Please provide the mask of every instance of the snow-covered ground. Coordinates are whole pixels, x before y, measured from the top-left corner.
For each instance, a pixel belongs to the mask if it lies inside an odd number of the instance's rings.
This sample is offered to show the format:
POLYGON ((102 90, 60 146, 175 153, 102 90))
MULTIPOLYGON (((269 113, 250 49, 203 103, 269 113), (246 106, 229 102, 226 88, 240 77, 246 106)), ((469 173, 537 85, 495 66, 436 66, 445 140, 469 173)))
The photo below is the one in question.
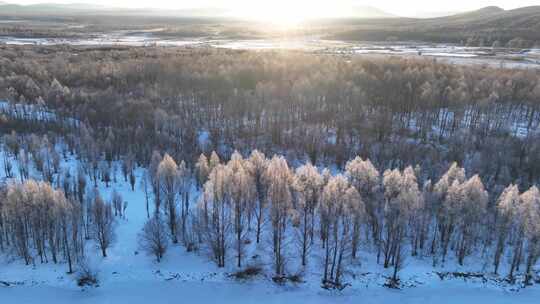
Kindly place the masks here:
POLYGON ((540 296, 539 290, 527 290, 517 293, 486 289, 482 287, 472 287, 460 282, 440 284, 436 286, 426 286, 405 290, 389 290, 381 288, 372 288, 346 291, 342 293, 306 290, 301 287, 285 288, 273 285, 267 282, 263 283, 201 282, 193 281, 179 282, 175 281, 165 282, 145 282, 133 281, 111 284, 95 289, 83 291, 47 286, 19 287, 0 289, 0 299, 2 303, 32 304, 54 303, 58 304, 71 303, 85 304, 108 303, 114 304, 121 303, 139 304, 160 303, 253 303, 261 304, 280 303, 292 304, 297 303, 377 303, 381 304, 410 303, 464 304, 469 303, 482 304, 480 303, 498 304, 521 303, 519 304, 537 303, 540 296))
MULTIPOLYGON (((116 240, 108 250, 108 258, 102 258, 95 243, 89 240, 87 254, 91 265, 99 271, 99 287, 82 289, 75 284, 74 275, 66 274, 67 266, 63 264, 38 264, 27 267, 24 262, 8 255, 0 256, 0 281, 8 282, 9 286, 0 285, 0 303, 14 304, 122 303, 323 303, 488 303, 537 303, 540 298, 540 285, 524 288, 498 283, 494 280, 470 279, 449 279, 441 280, 435 271, 487 271, 491 261, 471 258, 464 267, 459 267, 454 263, 449 263, 443 268, 432 269, 430 259, 407 258, 406 265, 400 275, 405 286, 401 291, 382 287, 390 270, 385 270, 375 263, 373 254, 367 249, 362 253, 361 264, 352 267, 353 276, 346 278, 352 284, 341 292, 325 290, 320 287, 320 273, 317 258, 311 260, 311 267, 304 272, 304 283, 279 285, 271 280, 271 271, 248 281, 238 281, 229 277, 228 273, 235 270, 233 265, 221 270, 203 254, 189 253, 180 245, 170 247, 162 263, 156 263, 154 259, 139 250, 137 237, 147 218, 145 196, 142 189, 137 186, 134 192, 118 171, 117 182, 108 187, 101 183, 98 186, 103 198, 108 199, 113 189, 119 191, 128 203, 126 219, 119 219, 116 228, 116 240)), ((63 161, 62 167, 76 167, 76 160, 72 157, 63 161)), ((253 245, 252 252, 265 251, 268 244, 263 242, 258 246, 253 245)), ((137 185, 145 169, 140 168, 136 170, 137 185)), ((0 180, 5 172, 0 169, 0 180)), ((291 269, 295 268, 294 261, 291 261, 291 269)), ((195 190, 191 200, 196 200, 195 190)), ((17 174, 16 163, 13 171, 17 174)), ((0 160, 4 156, 0 150, 0 160)), ((251 254, 246 260, 253 259, 251 254)))

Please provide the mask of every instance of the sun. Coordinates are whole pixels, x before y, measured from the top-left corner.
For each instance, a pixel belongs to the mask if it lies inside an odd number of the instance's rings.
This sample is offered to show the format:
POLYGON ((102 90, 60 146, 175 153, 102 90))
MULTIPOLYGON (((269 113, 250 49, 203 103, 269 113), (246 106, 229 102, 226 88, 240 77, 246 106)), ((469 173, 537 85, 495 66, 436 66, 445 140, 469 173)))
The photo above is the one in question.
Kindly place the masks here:
POLYGON ((278 27, 287 28, 294 27, 309 19, 320 17, 324 13, 323 8, 320 4, 321 2, 316 0, 312 1, 306 0, 276 0, 272 1, 265 1, 261 3, 256 3, 260 1, 251 1, 247 2, 241 1, 237 4, 234 10, 237 17, 268 23, 278 27))

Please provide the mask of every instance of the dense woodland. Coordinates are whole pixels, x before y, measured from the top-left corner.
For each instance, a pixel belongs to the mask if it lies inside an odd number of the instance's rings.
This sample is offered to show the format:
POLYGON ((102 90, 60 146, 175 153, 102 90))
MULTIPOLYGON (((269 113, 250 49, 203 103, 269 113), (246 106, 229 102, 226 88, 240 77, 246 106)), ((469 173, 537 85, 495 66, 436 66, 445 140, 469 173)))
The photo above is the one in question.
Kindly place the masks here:
POLYGON ((283 280, 314 260, 313 252, 322 252, 321 278, 324 286, 343 288, 348 266, 357 262, 360 249, 374 253, 382 267, 394 267, 390 285, 399 285, 398 273, 409 256, 431 257, 434 266, 443 264, 452 256, 461 265, 471 256, 491 259, 495 274, 504 264, 505 275, 512 281, 520 274, 528 284, 536 277, 533 268, 540 255, 540 193, 535 186, 540 176, 540 141, 538 137, 540 86, 538 71, 449 65, 430 60, 391 58, 331 56, 288 51, 266 52, 163 48, 83 48, 61 47, 0 47, 0 93, 7 102, 0 105, 4 174, 12 180, 2 187, 0 198, 0 250, 13 250, 29 264, 47 260, 72 262, 84 260, 84 240, 93 238, 106 258, 108 246, 114 241, 114 222, 127 208, 118 193, 104 200, 94 187, 100 181, 111 187, 120 178, 145 191, 149 221, 141 234, 141 246, 160 260, 170 244, 181 243, 189 250, 209 255, 221 268, 233 260, 238 268, 247 267, 246 250, 250 242, 270 241, 274 280, 283 280), (59 164, 70 157, 76 157, 78 166, 64 172, 59 164), (134 169, 145 168, 145 175, 136 181, 134 169), (39 173, 40 183, 30 176, 32 169, 39 173))
MULTIPOLYGON (((349 278, 349 266, 361 264, 360 251, 376 255, 376 263, 393 271, 387 286, 400 287, 399 273, 408 258, 430 259, 433 267, 444 266, 448 259, 465 266, 467 260, 488 259, 486 272, 499 274, 511 283, 530 284, 539 280, 534 267, 540 257, 540 192, 535 185, 523 191, 516 185, 508 185, 497 198, 489 194, 478 175, 469 176, 455 163, 436 181, 425 178, 420 167, 379 171, 370 161, 357 157, 347 162, 343 172, 333 174, 328 168, 320 169, 308 163, 292 169, 281 155, 267 158, 262 152, 255 150, 246 157, 235 151, 229 161, 222 161, 214 151, 209 157, 201 153, 192 172, 183 161, 177 163, 171 156, 154 151, 149 165, 138 182, 146 198, 147 222, 139 236, 140 248, 160 261, 166 253, 170 244, 181 244, 189 251, 209 256, 220 268, 232 263, 240 272, 257 271, 259 265, 248 255, 250 244, 268 242, 274 282, 298 280, 306 266, 319 270, 323 288, 346 288, 349 278)), ((127 206, 118 192, 113 190, 109 199, 103 199, 97 188, 87 182, 87 177, 112 186, 122 178, 135 189, 134 165, 132 159, 126 158, 119 162, 100 161, 96 166, 90 158, 81 158, 75 172, 71 172, 73 166, 59 167, 60 160, 69 156, 68 146, 60 142, 53 146, 45 135, 42 139, 33 134, 29 139, 18 138, 19 155, 8 150, 3 160, 5 176, 12 179, 0 187, 0 251, 22 258, 27 264, 67 262, 71 274, 74 263, 84 265, 87 240, 93 239, 105 259, 108 248, 115 239, 114 228, 118 218, 125 217, 127 206), (28 171, 36 173, 29 177, 28 171)))
POLYGON ((3 107, 4 115, 3 132, 31 130, 41 132, 53 129, 72 138, 83 137, 109 160, 132 154, 139 164, 148 164, 153 150, 165 151, 177 159, 184 159, 190 168, 201 152, 217 151, 223 158, 229 158, 235 149, 247 155, 253 148, 268 154, 281 153, 293 162, 309 160, 314 164, 336 165, 342 169, 345 161, 357 155, 370 159, 380 169, 419 164, 430 178, 438 177, 454 161, 484 178, 488 188, 515 183, 525 187, 533 185, 539 179, 540 149, 537 132, 539 120, 540 85, 538 71, 499 69, 441 64, 435 61, 394 58, 348 57, 307 54, 296 52, 258 52, 148 48, 87 49, 67 47, 52 48, 8 47, 1 49, 0 92, 5 99, 15 103, 34 104, 54 111, 59 119, 47 122, 32 120, 22 109, 3 107), (74 129, 71 117, 81 122, 74 129), (209 137, 205 144, 201 144, 201 137, 209 137))

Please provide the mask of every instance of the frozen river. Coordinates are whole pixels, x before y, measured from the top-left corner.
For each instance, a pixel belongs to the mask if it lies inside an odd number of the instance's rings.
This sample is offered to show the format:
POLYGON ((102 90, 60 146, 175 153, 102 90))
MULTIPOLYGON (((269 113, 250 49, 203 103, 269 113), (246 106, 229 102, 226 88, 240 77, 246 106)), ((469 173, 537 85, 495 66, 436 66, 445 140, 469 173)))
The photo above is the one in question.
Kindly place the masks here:
POLYGON ((512 50, 503 48, 495 49, 484 47, 466 47, 448 44, 443 44, 404 42, 387 43, 334 41, 315 38, 276 39, 250 39, 240 40, 204 38, 184 39, 165 38, 150 32, 136 35, 120 31, 115 33, 93 35, 87 38, 22 38, 6 36, 0 36, 0 44, 13 45, 58 45, 67 44, 79 46, 135 46, 139 47, 148 46, 175 47, 205 47, 252 50, 297 50, 311 52, 357 56, 375 55, 382 56, 398 56, 438 58, 442 61, 458 64, 464 64, 487 65, 495 67, 526 68, 540 68, 540 49, 512 50))

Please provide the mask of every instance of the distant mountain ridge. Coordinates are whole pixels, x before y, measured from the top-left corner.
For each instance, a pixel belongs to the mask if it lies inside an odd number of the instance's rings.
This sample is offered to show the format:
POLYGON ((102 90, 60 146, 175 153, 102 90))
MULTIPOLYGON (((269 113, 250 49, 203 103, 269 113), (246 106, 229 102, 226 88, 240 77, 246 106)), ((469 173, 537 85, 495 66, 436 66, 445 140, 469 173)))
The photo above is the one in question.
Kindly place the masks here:
POLYGON ((464 13, 461 11, 424 11, 420 12, 417 12, 413 14, 408 15, 407 17, 412 18, 420 18, 424 19, 435 18, 445 17, 455 15, 462 13, 464 13))
POLYGON ((423 19, 419 18, 393 18, 384 20, 368 20, 361 22, 350 22, 348 30, 334 33, 332 38, 347 40, 359 40, 382 41, 389 39, 405 41, 409 40, 462 43, 474 46, 490 46, 494 44, 506 44, 514 39, 520 39, 525 42, 518 45, 531 47, 535 45, 540 45, 540 6, 532 6, 509 10, 494 6, 490 6, 473 11, 461 13, 449 16, 423 19))
MULTIPOLYGON (((159 8, 131 8, 111 7, 86 3, 77 3, 61 4, 52 2, 47 3, 24 5, 14 4, 6 2, 0 2, 0 14, 31 14, 35 15, 40 14, 71 14, 108 13, 106 14, 116 13, 121 15, 128 14, 154 15, 186 17, 237 17, 235 10, 222 7, 207 7, 197 8, 175 9, 170 10, 159 8)), ((340 4, 340 15, 344 18, 390 18, 395 16, 375 7, 358 5, 353 2, 348 2, 340 4)))
POLYGON ((4 14, 8 14, 31 13, 31 14, 48 13, 52 12, 56 13, 75 12, 80 11, 101 10, 105 10, 105 7, 100 6, 91 4, 76 3, 72 4, 46 3, 33 4, 29 5, 23 5, 15 4, 4 2, 0 2, 0 12, 4 14))
POLYGON ((88 3, 65 3, 67 4, 50 2, 51 3, 43 3, 27 5, 19 5, 21 6, 31 8, 62 8, 66 9, 87 10, 102 9, 106 9, 106 6, 88 3))
POLYGON ((506 11, 502 8, 497 6, 486 6, 488 7, 484 7, 473 12, 475 12, 479 14, 487 14, 500 13, 506 11))
MULTIPOLYGON (((312 23, 322 25, 317 29, 320 35, 330 39, 359 41, 363 40, 370 41, 420 41, 452 43, 459 43, 475 46, 509 45, 524 47, 540 46, 540 6, 531 6, 508 10, 495 6, 489 6, 477 10, 439 17, 417 18, 405 18, 392 15, 375 7, 358 5, 356 0, 336 0, 336 11, 334 16, 317 20, 306 21, 307 25, 312 23)), ((0 15, 4 17, 15 18, 30 16, 39 18, 43 16, 51 17, 70 17, 85 16, 89 19, 99 16, 109 17, 118 16, 136 17, 143 16, 162 18, 221 18, 215 22, 225 23, 232 18, 241 18, 232 9, 215 7, 169 10, 155 8, 137 9, 116 8, 84 3, 63 4, 49 3, 26 5, 9 4, 4 1, 0 3, 0 15)), ((157 20, 156 25, 161 21, 157 20)))
MULTIPOLYGON (((6 15, 13 14, 62 14, 117 13, 121 15, 128 14, 143 14, 184 17, 188 16, 195 17, 201 16, 208 17, 226 17, 235 16, 234 10, 223 7, 209 7, 178 9, 146 8, 126 8, 100 5, 82 2, 78 3, 77 2, 64 4, 51 2, 25 5, 15 4, 4 1, 0 1, 0 14, 6 15)), ((355 1, 349 0, 335 3, 340 16, 331 16, 335 18, 360 18, 364 19, 391 18, 401 18, 399 16, 392 14, 373 6, 361 5, 355 1)), ((495 15, 506 11, 502 8, 494 6, 490 6, 475 11, 456 14, 448 13, 431 13, 427 12, 419 17, 429 19, 433 18, 454 17, 469 17, 481 15, 495 15)))

